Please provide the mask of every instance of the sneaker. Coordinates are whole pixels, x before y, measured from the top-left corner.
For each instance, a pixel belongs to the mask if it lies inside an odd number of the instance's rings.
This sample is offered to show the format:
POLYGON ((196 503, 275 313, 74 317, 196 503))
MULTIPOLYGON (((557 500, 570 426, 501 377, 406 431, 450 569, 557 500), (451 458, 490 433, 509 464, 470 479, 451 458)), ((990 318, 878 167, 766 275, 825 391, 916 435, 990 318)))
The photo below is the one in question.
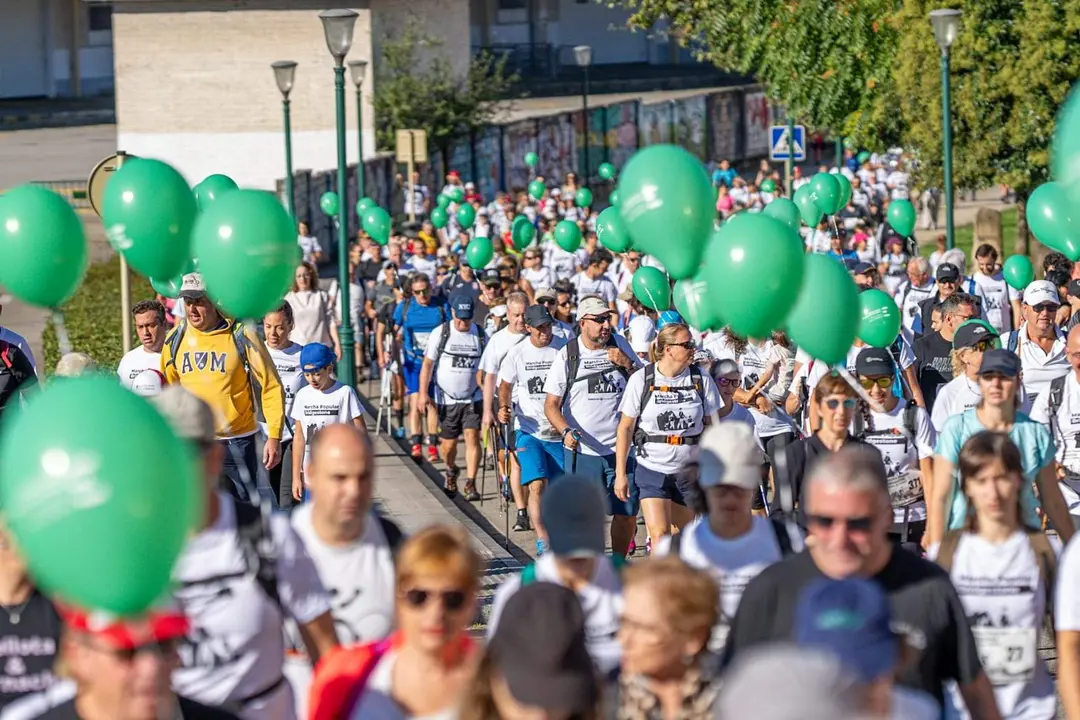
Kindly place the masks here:
POLYGON ((444 488, 447 495, 452 496, 458 493, 457 482, 460 472, 459 468, 454 467, 447 470, 445 479, 444 488))
POLYGON ((632 538, 629 545, 627 553, 627 558, 632 557, 636 550, 636 539, 632 538))
POLYGON ((419 461, 422 459, 422 446, 418 443, 412 445, 411 452, 410 451, 411 456, 414 460, 419 461))
POLYGON ((439 452, 437 447, 433 445, 429 445, 427 448, 429 461, 433 463, 439 461, 439 452))
POLYGON ((546 546, 543 540, 538 538, 536 542, 536 556, 539 557, 544 555, 546 551, 546 546))
POLYGON ((397 427, 393 432, 393 436, 397 439, 404 439, 406 434, 405 427, 397 427))
POLYGON ((476 489, 475 480, 470 479, 465 482, 463 497, 466 501, 473 502, 479 501, 482 498, 476 489))
POLYGON ((516 521, 513 527, 514 531, 522 532, 531 530, 531 526, 528 515, 526 510, 518 510, 517 513, 516 521))

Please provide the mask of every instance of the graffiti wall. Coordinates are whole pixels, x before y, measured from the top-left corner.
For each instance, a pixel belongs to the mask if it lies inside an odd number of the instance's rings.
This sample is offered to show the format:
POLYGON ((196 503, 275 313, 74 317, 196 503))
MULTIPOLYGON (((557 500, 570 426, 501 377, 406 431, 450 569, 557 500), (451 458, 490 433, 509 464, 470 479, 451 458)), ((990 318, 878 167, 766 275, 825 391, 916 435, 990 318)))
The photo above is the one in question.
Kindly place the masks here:
POLYGON ((768 155, 770 138, 771 108, 765 94, 761 92, 751 92, 744 95, 744 126, 745 132, 744 157, 756 157, 768 155))
POLYGON ((520 190, 526 188, 531 178, 531 171, 526 165, 524 159, 527 153, 537 151, 536 134, 536 122, 532 120, 526 120, 505 126, 503 133, 503 155, 506 189, 511 190, 520 190))
POLYGON ((607 150, 607 156, 606 161, 614 165, 617 171, 621 169, 638 148, 637 110, 639 103, 635 102, 625 102, 606 106, 606 123, 605 146, 607 150))
POLYGON ((502 188, 504 184, 502 178, 502 132, 499 126, 491 126, 476 136, 474 146, 474 156, 478 176, 476 180, 478 192, 485 198, 494 198, 496 192, 502 188))
POLYGON ((567 173, 576 172, 577 146, 573 115, 569 114, 560 114, 541 118, 536 121, 538 135, 540 139, 538 152, 539 160, 537 174, 545 179, 549 187, 561 182, 567 173))
POLYGON ((672 134, 673 114, 671 103, 666 102, 653 104, 642 104, 639 109, 639 141, 641 148, 650 145, 671 143, 672 134))
POLYGON ((706 100, 705 96, 697 96, 673 102, 672 110, 674 119, 674 135, 673 142, 685 148, 703 161, 708 161, 706 128, 707 123, 706 100))
POLYGON ((728 159, 734 161, 742 157, 739 128, 742 111, 741 93, 737 90, 712 94, 709 98, 709 123, 711 144, 709 149, 712 160, 728 159))

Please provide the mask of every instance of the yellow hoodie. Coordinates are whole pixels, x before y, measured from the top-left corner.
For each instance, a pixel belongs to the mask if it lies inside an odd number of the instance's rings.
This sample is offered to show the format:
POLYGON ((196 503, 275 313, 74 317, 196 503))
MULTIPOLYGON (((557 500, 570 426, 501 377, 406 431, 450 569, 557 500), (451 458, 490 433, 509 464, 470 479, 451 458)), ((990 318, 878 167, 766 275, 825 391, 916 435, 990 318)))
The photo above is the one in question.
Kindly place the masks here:
POLYGON ((256 432, 258 408, 254 402, 254 394, 259 393, 261 410, 266 420, 270 439, 280 439, 284 420, 284 394, 275 366, 263 342, 251 328, 228 319, 222 327, 209 331, 200 331, 183 320, 167 335, 161 358, 161 370, 168 383, 178 383, 210 405, 214 412, 218 439, 225 439, 249 435, 256 432), (250 377, 240 354, 239 344, 244 346, 250 377))

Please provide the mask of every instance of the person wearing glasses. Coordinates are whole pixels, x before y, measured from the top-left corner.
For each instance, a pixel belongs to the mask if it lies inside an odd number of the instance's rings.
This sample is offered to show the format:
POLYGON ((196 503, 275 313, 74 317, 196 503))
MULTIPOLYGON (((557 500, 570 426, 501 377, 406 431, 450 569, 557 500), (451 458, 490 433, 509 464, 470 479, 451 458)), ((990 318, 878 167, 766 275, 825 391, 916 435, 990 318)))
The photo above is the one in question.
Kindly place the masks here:
POLYGON ((896 684, 929 694, 943 707, 947 681, 956 681, 972 718, 999 720, 993 688, 983 670, 968 619, 947 574, 928 561, 891 543, 888 534, 894 518, 885 468, 878 450, 864 445, 844 448, 821 459, 809 474, 802 498, 809 532, 805 550, 764 568, 746 587, 731 626, 723 659, 729 665, 766 644, 796 640, 796 612, 806 588, 824 579, 862 578, 878 584, 891 601, 893 626, 902 629, 913 648, 911 661, 898 670, 896 684))
POLYGON ((535 302, 539 302, 537 294, 541 288, 551 288, 555 280, 551 269, 544 265, 541 251, 535 246, 529 246, 524 252, 520 277, 525 285, 525 291, 535 302))
POLYGON ((966 322, 978 317, 978 313, 975 298, 965 293, 953 293, 940 306, 942 319, 938 330, 929 330, 917 338, 913 346, 916 358, 916 373, 921 391, 927 407, 932 410, 938 393, 943 386, 953 378, 952 345, 957 329, 966 322))
POLYGON ((557 281, 552 286, 556 293, 557 298, 555 307, 554 318, 559 321, 573 325, 576 324, 574 308, 575 298, 574 291, 568 279, 555 280, 557 281))
MULTIPOLYGON (((535 304, 544 307, 552 317, 552 329, 554 336, 568 342, 574 334, 574 329, 572 325, 556 318, 556 313, 559 305, 558 298, 558 293, 553 289, 549 287, 542 287, 535 293, 535 304)), ((567 310, 570 305, 569 298, 566 298, 567 310)))
POLYGON ((913 330, 916 336, 927 332, 931 325, 931 313, 935 307, 940 307, 947 298, 955 293, 960 289, 961 273, 957 266, 949 262, 941 262, 935 272, 935 292, 919 304, 919 310, 913 326, 913 330))
POLYGON ((578 297, 595 296, 601 298, 612 311, 612 319, 617 318, 616 299, 618 292, 614 282, 606 273, 612 259, 611 253, 603 248, 589 255, 583 270, 569 279, 578 297))
POLYGON ((1022 305, 1023 320, 1017 330, 1004 337, 1003 346, 1021 358, 1023 388, 1034 403, 1041 392, 1047 391, 1054 379, 1068 374, 1070 367, 1066 354, 1066 338, 1056 320, 1057 313, 1061 304, 1057 288, 1050 281, 1041 280, 1030 283, 1024 290, 1022 305))

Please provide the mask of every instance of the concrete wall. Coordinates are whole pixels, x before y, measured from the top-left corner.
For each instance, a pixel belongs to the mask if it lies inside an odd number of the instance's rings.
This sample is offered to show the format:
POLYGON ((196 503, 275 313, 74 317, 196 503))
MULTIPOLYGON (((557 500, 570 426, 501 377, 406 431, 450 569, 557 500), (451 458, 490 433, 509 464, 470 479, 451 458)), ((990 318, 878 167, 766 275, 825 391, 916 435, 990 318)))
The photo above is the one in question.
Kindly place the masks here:
POLYGON ((373 41, 376 59, 381 54, 381 39, 402 33, 411 17, 418 21, 420 30, 424 35, 441 40, 440 46, 419 54, 419 61, 427 62, 437 57, 445 59, 457 74, 464 74, 467 70, 471 55, 469 43, 470 25, 470 0, 370 0, 373 22, 373 41))

